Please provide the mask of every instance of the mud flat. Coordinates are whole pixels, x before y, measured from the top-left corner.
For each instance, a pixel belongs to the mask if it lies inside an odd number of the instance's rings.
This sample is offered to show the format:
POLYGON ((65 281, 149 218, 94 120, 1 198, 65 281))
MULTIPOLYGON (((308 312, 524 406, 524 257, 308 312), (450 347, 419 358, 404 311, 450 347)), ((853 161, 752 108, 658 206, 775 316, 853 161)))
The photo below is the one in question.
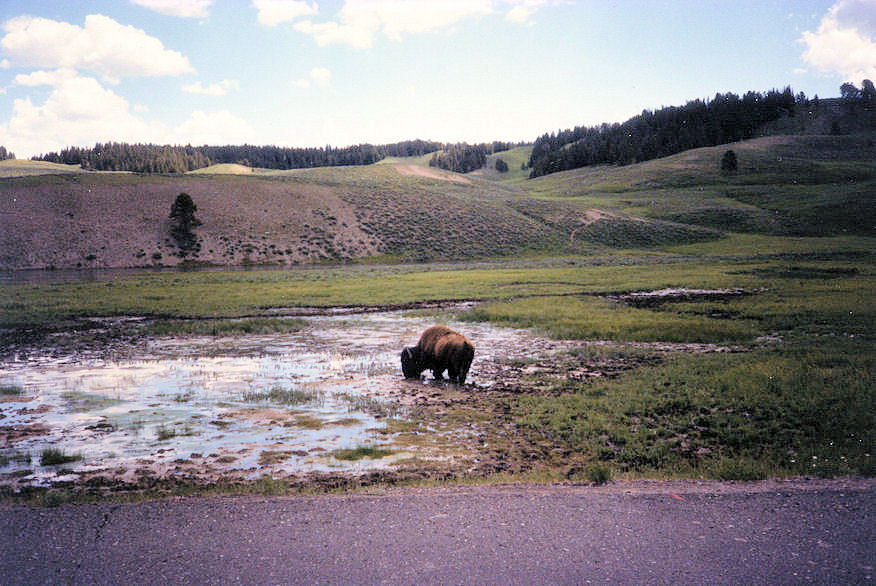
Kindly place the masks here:
POLYGON ((404 381, 397 366, 399 349, 415 342, 421 330, 432 323, 429 319, 405 317, 400 311, 354 315, 315 316, 303 330, 291 334, 158 338, 128 349, 119 360, 95 350, 60 356, 48 349, 0 364, 0 384, 4 389, 0 430, 4 448, 0 449, 0 485, 12 488, 88 483, 99 479, 114 483, 136 483, 143 478, 176 478, 201 483, 223 480, 246 481, 265 476, 300 476, 312 473, 354 475, 391 468, 408 458, 447 460, 432 447, 396 446, 386 424, 402 422, 419 404, 445 399, 449 392, 476 393, 507 382, 507 359, 524 358, 569 348, 573 343, 538 338, 529 332, 480 324, 454 324, 473 339, 478 349, 469 386, 459 387, 432 380, 404 381), (45 463, 47 449, 59 451, 67 462, 45 463), (349 451, 359 448, 363 457, 349 457, 349 451))

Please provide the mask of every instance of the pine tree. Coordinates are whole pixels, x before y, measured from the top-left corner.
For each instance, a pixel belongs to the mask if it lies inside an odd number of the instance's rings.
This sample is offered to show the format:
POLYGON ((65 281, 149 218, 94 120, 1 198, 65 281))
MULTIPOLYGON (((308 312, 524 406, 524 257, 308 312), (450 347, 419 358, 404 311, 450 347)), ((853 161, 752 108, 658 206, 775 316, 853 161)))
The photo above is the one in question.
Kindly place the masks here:
POLYGON ((738 169, 738 160, 736 155, 733 150, 727 150, 723 155, 721 159, 721 170, 723 173, 730 174, 735 173, 738 169))

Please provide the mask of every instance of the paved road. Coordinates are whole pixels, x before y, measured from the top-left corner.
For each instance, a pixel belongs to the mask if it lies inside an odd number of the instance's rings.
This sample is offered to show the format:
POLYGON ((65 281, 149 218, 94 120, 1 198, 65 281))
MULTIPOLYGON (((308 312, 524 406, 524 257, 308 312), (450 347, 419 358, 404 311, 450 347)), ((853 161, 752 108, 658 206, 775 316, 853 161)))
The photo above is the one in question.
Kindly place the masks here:
POLYGON ((871 583, 876 563, 873 514, 876 483, 866 479, 822 482, 770 482, 751 485, 684 483, 619 483, 603 488, 510 486, 506 487, 395 490, 379 495, 337 495, 279 498, 226 497, 167 500, 135 504, 67 505, 55 508, 0 507, 0 574, 1 583, 156 584, 406 583, 411 584, 654 583, 677 584, 871 583))

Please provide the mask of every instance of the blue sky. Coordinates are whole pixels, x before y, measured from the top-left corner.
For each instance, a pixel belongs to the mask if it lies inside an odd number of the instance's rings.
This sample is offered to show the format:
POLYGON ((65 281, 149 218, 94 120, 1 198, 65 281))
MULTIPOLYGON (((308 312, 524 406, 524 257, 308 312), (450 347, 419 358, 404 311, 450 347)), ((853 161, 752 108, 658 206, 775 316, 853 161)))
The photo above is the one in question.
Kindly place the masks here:
POLYGON ((876 78, 876 0, 612 1, 514 0, 218 0, 0 1, 0 143, 21 157, 102 141, 209 144, 241 143, 310 146, 385 143, 417 138, 447 141, 533 140, 542 133, 583 124, 622 121, 643 111, 729 91, 765 90, 789 86, 808 95, 837 96, 841 82, 876 78))

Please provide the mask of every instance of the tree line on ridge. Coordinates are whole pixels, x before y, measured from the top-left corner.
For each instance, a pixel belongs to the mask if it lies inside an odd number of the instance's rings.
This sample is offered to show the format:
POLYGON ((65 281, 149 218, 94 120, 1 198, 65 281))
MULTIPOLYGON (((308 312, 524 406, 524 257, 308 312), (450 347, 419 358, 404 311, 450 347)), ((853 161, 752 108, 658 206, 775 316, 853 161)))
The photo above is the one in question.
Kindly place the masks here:
POLYGON ((230 163, 248 166, 279 170, 316 167, 372 164, 388 156, 408 157, 424 155, 442 148, 443 144, 433 141, 412 140, 384 145, 364 144, 340 148, 330 146, 313 148, 295 148, 271 146, 239 145, 211 146, 181 146, 120 143, 116 142, 98 143, 93 147, 70 147, 58 152, 51 152, 32 159, 58 163, 79 165, 85 169, 107 171, 129 171, 141 173, 183 173, 215 164, 230 163))
MULTIPOLYGON (((659 158, 695 148, 720 145, 753 138, 768 124, 783 117, 793 117, 798 108, 819 107, 818 95, 810 100, 802 91, 795 95, 790 87, 763 93, 750 91, 741 96, 731 92, 716 94, 712 99, 688 101, 685 105, 646 110, 622 123, 581 126, 543 135, 534 142, 530 158, 524 167, 529 169, 531 178, 584 166, 600 164, 628 164, 659 158)), ((433 153, 428 165, 460 173, 467 173, 485 166, 488 156, 524 144, 498 141, 476 144, 412 140, 384 145, 363 144, 345 147, 298 148, 246 145, 204 146, 178 146, 147 144, 98 143, 93 147, 72 147, 32 158, 36 160, 79 165, 85 169, 158 173, 181 173, 221 163, 235 163, 247 166, 281 170, 327 166, 368 165, 389 157, 413 157, 433 153)), ((864 80, 861 89, 848 82, 841 85, 841 103, 847 112, 864 109, 870 112, 876 107, 876 89, 870 80, 864 80)), ((15 157, 0 145, 0 159, 15 157)))

